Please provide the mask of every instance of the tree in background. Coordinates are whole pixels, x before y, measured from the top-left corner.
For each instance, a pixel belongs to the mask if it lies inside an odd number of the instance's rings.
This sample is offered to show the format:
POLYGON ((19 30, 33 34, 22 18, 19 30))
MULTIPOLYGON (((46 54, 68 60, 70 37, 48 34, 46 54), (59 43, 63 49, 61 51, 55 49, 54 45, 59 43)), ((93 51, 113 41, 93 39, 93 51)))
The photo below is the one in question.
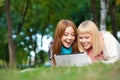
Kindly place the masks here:
POLYGON ((91 0, 91 9, 93 16, 93 20, 97 26, 99 25, 98 22, 97 12, 96 7, 97 5, 96 0, 91 0))
POLYGON ((106 30, 106 18, 108 9, 109 1, 110 0, 100 0, 100 5, 101 3, 100 8, 101 6, 100 11, 100 16, 101 14, 100 21, 100 30, 104 30, 102 31, 106 30))
POLYGON ((15 57, 15 49, 13 40, 12 35, 13 35, 12 32, 12 22, 10 12, 10 0, 5 0, 6 4, 6 15, 7 19, 8 31, 8 41, 9 55, 9 67, 12 69, 16 68, 16 63, 15 60, 16 62, 15 57))
MULTIPOLYGON (((98 25, 99 28, 100 24, 100 6, 100 1, 102 0, 82 0, 84 1, 76 0, 33 0, 7 0, 11 2, 11 4, 9 14, 11 13, 10 17, 11 23, 10 25, 6 24, 6 10, 4 10, 5 6, 4 0, 0 0, 0 37, 0 62, 6 60, 6 63, 10 62, 6 59, 4 58, 10 58, 8 54, 6 54, 10 52, 9 51, 7 47, 8 45, 8 39, 12 38, 14 40, 13 45, 15 46, 13 50, 17 50, 15 51, 16 57, 15 61, 16 59, 17 66, 23 66, 27 63, 28 57, 29 55, 31 58, 30 52, 33 51, 34 51, 36 59, 35 61, 35 65, 36 63, 41 64, 43 64, 44 61, 39 62, 41 61, 38 59, 44 59, 43 56, 44 53, 40 53, 41 51, 42 50, 38 51, 37 49, 38 47, 38 43, 42 45, 43 43, 44 45, 42 38, 47 35, 49 35, 48 38, 53 36, 56 25, 57 22, 61 19, 70 19, 75 22, 76 26, 77 26, 83 21, 87 19, 92 20, 98 25), (10 36, 12 35, 13 36, 9 38, 5 36, 8 34, 7 28, 12 28, 10 36), (38 40, 36 36, 38 34, 42 36, 40 39, 42 39, 38 42, 37 40, 38 40), (7 27, 7 25, 9 26, 13 26, 11 27, 7 27), (66 3, 67 1, 67 5, 66 3)), ((120 29, 119 25, 120 27, 120 8, 119 6, 114 4, 115 11, 114 13, 109 11, 110 10, 107 11, 105 21, 107 30, 111 31, 112 32, 111 26, 114 28, 115 26, 111 25, 111 18, 113 18, 114 17, 109 14, 113 13, 115 17, 114 19, 115 19, 116 29, 118 30, 120 29)), ((120 0, 110 0, 110 5, 107 7, 112 7, 114 2, 117 2, 118 5, 119 1, 120 0)), ((115 21, 112 21, 112 25, 113 23, 115 21)))

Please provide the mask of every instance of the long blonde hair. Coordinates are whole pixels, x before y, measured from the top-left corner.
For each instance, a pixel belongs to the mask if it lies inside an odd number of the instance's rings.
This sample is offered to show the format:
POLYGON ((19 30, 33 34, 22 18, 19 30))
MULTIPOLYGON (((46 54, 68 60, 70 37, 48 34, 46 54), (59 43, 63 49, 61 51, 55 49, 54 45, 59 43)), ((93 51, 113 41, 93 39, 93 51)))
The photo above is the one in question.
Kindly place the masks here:
MULTIPOLYGON (((85 20, 87 21, 83 21, 78 27, 77 32, 78 36, 80 34, 87 34, 85 33, 92 35, 92 44, 93 54, 98 54, 102 52, 104 50, 103 41, 100 34, 99 30, 95 23, 89 20, 85 20)), ((78 40, 78 46, 80 51, 81 49, 85 51, 85 50, 82 46, 78 40)))

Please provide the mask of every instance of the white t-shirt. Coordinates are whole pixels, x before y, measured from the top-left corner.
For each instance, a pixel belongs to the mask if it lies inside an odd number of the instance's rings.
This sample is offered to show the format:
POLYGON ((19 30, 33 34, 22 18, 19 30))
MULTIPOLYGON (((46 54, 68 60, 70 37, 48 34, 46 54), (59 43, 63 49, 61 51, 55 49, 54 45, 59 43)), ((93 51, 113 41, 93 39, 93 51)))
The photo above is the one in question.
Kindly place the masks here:
POLYGON ((120 44, 114 36, 110 33, 106 31, 101 31, 101 32, 103 36, 105 47, 104 52, 103 50, 103 55, 106 60, 104 61, 103 62, 107 64, 109 63, 113 63, 119 60, 120 60, 120 44))

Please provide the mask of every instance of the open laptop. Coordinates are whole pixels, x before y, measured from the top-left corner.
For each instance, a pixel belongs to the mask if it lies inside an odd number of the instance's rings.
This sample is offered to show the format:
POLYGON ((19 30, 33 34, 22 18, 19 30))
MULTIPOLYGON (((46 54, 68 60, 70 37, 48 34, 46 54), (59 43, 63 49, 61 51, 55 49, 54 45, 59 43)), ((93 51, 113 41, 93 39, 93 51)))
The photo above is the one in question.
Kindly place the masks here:
POLYGON ((56 66, 81 66, 86 65, 92 63, 91 59, 89 57, 86 53, 82 52, 84 53, 71 54, 67 55, 55 55, 56 66))

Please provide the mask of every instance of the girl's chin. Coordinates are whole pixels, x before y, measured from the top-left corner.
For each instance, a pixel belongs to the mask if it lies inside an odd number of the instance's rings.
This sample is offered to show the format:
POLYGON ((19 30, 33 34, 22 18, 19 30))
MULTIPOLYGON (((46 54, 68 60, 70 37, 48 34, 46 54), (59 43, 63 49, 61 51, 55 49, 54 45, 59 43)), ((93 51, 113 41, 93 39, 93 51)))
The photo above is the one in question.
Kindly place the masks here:
POLYGON ((88 47, 84 47, 86 50, 90 48, 88 47))
POLYGON ((65 45, 66 48, 68 48, 72 45, 65 45))
POLYGON ((91 47, 84 47, 84 49, 89 50, 87 49, 91 49, 91 47))

